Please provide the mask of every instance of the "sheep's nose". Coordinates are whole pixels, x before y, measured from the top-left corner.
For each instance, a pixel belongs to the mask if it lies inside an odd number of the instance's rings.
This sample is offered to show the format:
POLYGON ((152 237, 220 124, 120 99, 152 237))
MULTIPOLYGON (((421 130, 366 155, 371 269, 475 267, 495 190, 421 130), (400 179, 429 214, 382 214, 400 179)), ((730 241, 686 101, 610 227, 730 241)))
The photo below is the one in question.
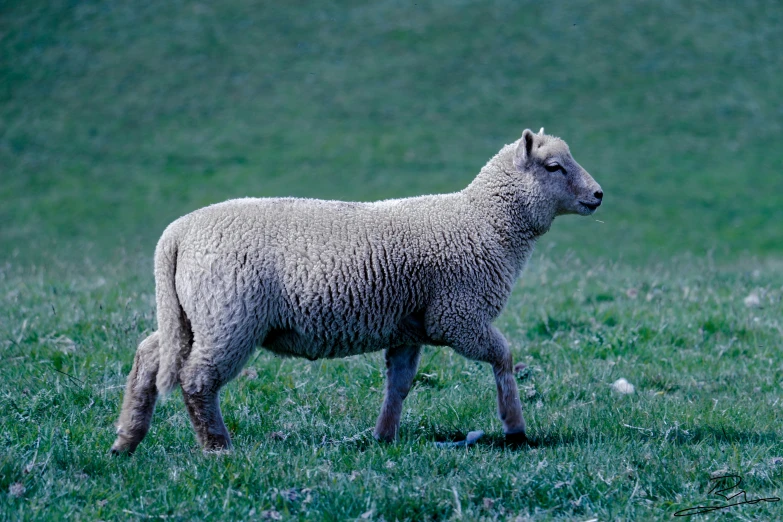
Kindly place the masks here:
POLYGON ((594 195, 598 200, 602 200, 603 196, 603 192, 600 190, 599 190, 595 192, 594 195))

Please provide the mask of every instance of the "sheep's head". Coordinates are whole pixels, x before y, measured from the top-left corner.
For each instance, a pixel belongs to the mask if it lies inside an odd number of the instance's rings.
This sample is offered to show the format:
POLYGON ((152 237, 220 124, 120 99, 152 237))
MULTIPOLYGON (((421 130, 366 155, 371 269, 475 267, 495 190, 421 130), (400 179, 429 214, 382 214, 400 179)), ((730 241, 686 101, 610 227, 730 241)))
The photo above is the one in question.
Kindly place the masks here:
POLYGON ((535 185, 537 194, 540 198, 553 206, 554 215, 572 214, 591 215, 602 203, 603 193, 599 184, 574 160, 566 143, 557 137, 545 135, 543 127, 537 135, 526 128, 516 146, 513 163, 518 172, 523 173, 528 177, 527 182, 535 185))

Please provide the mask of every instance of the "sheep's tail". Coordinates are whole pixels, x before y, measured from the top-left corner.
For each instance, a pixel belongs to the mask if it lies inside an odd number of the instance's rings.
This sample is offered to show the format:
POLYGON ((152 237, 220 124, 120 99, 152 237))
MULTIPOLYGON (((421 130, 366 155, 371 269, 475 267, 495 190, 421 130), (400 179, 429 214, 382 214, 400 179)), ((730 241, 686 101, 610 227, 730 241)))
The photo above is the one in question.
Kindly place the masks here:
POLYGON ((179 382, 179 372, 192 347, 193 336, 190 323, 180 303, 175 283, 178 259, 178 240, 175 234, 168 230, 163 235, 158 244, 155 255, 155 270, 157 313, 160 353, 159 367, 156 379, 156 386, 159 393, 165 395, 171 392, 179 382))

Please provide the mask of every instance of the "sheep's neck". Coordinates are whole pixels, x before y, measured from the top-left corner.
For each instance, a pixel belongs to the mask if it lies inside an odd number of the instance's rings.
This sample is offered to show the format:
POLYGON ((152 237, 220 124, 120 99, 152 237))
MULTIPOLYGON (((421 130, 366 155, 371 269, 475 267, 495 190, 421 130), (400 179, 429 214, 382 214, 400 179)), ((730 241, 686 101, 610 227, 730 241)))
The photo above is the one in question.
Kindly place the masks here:
POLYGON ((547 203, 536 197, 533 190, 520 194, 510 194, 502 182, 503 177, 493 170, 504 170, 502 165, 497 161, 503 158, 496 158, 488 164, 471 184, 463 191, 472 205, 480 211, 483 217, 496 231, 498 240, 507 252, 513 263, 520 269, 529 256, 538 238, 550 229, 554 217, 547 203))
POLYGON ((548 228, 544 229, 536 228, 524 208, 518 205, 511 204, 499 194, 488 195, 484 194, 482 198, 466 189, 466 194, 472 206, 478 209, 484 221, 491 224, 496 233, 496 240, 506 253, 506 259, 515 275, 524 267, 538 239, 548 228))

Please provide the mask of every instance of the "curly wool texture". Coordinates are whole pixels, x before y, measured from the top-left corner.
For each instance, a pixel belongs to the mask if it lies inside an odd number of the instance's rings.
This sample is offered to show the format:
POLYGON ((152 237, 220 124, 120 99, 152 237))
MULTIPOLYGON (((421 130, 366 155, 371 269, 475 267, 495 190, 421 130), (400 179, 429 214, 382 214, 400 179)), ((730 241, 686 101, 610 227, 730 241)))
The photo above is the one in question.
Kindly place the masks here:
POLYGON ((230 448, 230 438, 221 417, 218 389, 236 375, 258 344, 278 354, 318 359, 386 349, 387 379, 385 397, 374 435, 382 440, 394 440, 399 426, 401 405, 412 384, 423 344, 448 345, 464 356, 492 364, 498 390, 498 412, 508 436, 526 431, 507 342, 491 322, 499 315, 538 238, 547 231, 556 215, 571 213, 590 214, 601 204, 601 187, 575 162, 563 140, 542 134, 535 135, 527 129, 516 143, 504 147, 465 189, 456 193, 363 203, 290 198, 237 199, 200 209, 173 222, 164 232, 156 249, 155 266, 158 330, 140 344, 128 382, 113 452, 133 451, 148 430, 157 395, 181 385, 185 403, 199 440, 205 449, 230 448))
MULTIPOLYGON (((157 386, 163 393, 174 387, 183 359, 196 357, 210 363, 211 352, 220 352, 220 380, 232 378, 258 342, 275 353, 310 358, 341 357, 415 343, 448 344, 449 330, 462 330, 469 315, 482 314, 482 322, 494 319, 502 309, 538 237, 553 219, 544 209, 536 214, 535 201, 523 202, 507 197, 490 182, 510 167, 514 146, 506 146, 482 171, 474 183, 461 192, 368 203, 353 203, 292 198, 236 199, 200 209, 175 221, 165 231, 156 250, 157 300, 162 303, 178 301, 194 332, 192 352, 178 338, 161 344, 181 347, 162 354, 157 386), (512 231, 505 228, 507 222, 528 218, 512 231), (514 215, 527 210, 528 216, 514 215)), ((181 316, 159 305, 160 332, 180 330, 181 316)))

